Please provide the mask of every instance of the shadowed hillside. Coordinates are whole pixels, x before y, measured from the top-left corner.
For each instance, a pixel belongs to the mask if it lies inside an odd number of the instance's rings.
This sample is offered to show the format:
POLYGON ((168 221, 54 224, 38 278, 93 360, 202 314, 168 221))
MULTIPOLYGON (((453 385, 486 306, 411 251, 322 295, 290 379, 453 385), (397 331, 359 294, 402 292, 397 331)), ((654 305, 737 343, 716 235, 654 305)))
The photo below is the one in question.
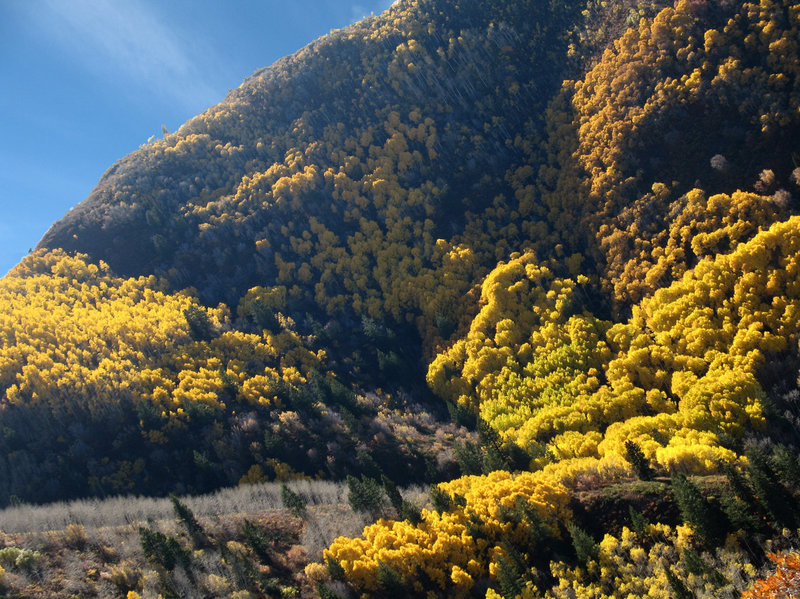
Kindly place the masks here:
MULTIPOLYGON (((354 26, 335 32, 248 78, 222 102, 114 164, 86 200, 53 226, 33 253, 0 282, 0 504, 124 493, 200 493, 231 485, 300 478, 347 480, 353 508, 379 519, 356 538, 337 538, 306 574, 320 596, 737 597, 771 562, 791 571, 797 554, 767 558, 768 549, 796 547, 798 486, 800 275, 800 5, 790 0, 644 2, 407 0, 354 26), (429 510, 401 501, 396 484, 432 484, 429 510)), ((244 592, 270 594, 253 582, 235 587, 244 592)), ((749 596, 779 583, 768 577, 749 596)))

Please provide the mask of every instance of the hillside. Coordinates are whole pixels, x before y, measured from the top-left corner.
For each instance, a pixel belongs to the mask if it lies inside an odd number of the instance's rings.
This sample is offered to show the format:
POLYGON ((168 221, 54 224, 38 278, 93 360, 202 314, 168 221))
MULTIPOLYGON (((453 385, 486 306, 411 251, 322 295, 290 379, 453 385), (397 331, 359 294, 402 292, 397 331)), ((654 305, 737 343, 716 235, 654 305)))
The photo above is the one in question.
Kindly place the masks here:
POLYGON ((511 597, 739 596, 766 562, 763 547, 797 547, 799 523, 789 508, 800 498, 798 352, 800 321, 800 5, 789 0, 656 2, 401 0, 385 13, 333 33, 248 78, 221 103, 113 164, 87 199, 54 224, 31 255, 0 281, 0 504, 40 502, 93 495, 200 493, 226 486, 305 477, 344 480, 392 500, 394 510, 356 537, 334 540, 312 577, 320 594, 511 597), (596 520, 606 488, 659 478, 676 502, 640 515, 644 502, 629 493, 632 521, 623 525, 617 498, 614 518, 596 520), (394 484, 434 484, 430 510, 397 501, 394 484))

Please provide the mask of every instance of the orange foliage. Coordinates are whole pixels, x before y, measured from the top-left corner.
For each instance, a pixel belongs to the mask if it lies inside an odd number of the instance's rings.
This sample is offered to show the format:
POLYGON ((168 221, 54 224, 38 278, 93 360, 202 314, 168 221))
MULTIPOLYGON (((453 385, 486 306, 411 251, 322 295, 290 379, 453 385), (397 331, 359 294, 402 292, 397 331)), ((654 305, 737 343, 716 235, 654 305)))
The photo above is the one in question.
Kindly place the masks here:
POLYGON ((757 580, 750 589, 743 593, 741 599, 790 599, 800 596, 800 553, 793 551, 779 554, 769 553, 768 557, 776 566, 775 572, 763 579, 757 580))

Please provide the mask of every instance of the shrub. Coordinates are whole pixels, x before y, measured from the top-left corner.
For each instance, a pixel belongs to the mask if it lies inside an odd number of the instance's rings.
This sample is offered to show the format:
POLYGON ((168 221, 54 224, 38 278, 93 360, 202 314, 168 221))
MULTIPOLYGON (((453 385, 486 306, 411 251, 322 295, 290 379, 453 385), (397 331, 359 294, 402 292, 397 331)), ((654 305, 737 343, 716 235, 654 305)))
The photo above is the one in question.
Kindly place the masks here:
POLYGON ((766 599, 776 597, 795 597, 800 596, 800 555, 796 552, 781 554, 768 553, 769 558, 777 567, 775 572, 763 579, 756 581, 751 588, 742 595, 742 599, 766 599))
POLYGON ((135 569, 126 563, 121 563, 110 568, 108 579, 122 592, 135 590, 138 586, 141 579, 141 572, 135 569))
POLYGON ((23 549, 17 557, 15 563, 17 567, 24 570, 28 570, 34 568, 41 560, 42 556, 40 552, 27 549, 23 549))
POLYGON ((68 547, 80 550, 84 548, 87 542, 86 528, 82 525, 76 524, 68 524, 64 530, 63 536, 64 540, 64 544, 68 547))
POLYGON ((8 565, 15 565, 17 557, 18 557, 22 550, 14 546, 4 547, 5 548, 0 549, 0 563, 8 565))
POLYGON ((42 556, 40 552, 27 549, 22 549, 12 546, 0 549, 0 563, 11 566, 15 566, 21 569, 30 569, 36 566, 41 560, 42 556))

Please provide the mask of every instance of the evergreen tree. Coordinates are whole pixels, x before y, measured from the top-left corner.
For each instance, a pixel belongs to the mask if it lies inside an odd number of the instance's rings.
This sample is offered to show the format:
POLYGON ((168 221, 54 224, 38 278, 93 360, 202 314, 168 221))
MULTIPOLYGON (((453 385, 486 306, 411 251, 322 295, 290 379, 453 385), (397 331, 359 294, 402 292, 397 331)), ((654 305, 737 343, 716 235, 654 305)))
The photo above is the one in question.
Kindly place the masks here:
POLYGON ((795 503, 786 489, 780 482, 765 452, 758 447, 754 445, 745 450, 748 460, 748 470, 749 478, 756 492, 758 500, 772 522, 794 529, 797 525, 797 518, 795 512, 795 503))
POLYGON ((485 522, 479 515, 469 512, 466 525, 467 534, 477 541, 484 540, 488 540, 491 538, 484 532, 485 522))
POLYGON ((193 303, 183 312, 186 319, 192 339, 196 341, 207 341, 213 338, 214 334, 212 323, 206 311, 193 303))
POLYGON ((687 572, 696 575, 701 575, 706 574, 708 569, 706 565, 699 554, 691 548, 688 548, 683 551, 683 557, 687 572))
POLYGON ((409 594, 409 589, 399 574, 392 568, 384 562, 378 561, 377 582, 380 596, 389 599, 406 599, 409 594))
MULTIPOLYGON (((499 470, 512 471, 516 470, 527 469, 530 465, 531 456, 514 442, 510 441, 504 444, 498 432, 486 421, 478 417, 477 424, 480 445, 479 449, 482 456, 482 469, 484 474, 499 470)), ((467 463, 466 467, 471 468, 473 464, 467 463)))
POLYGON ((478 418, 474 410, 457 402, 446 401, 446 405, 451 419, 457 424, 471 430, 475 430, 478 424, 478 418))
POLYGON ((551 529, 545 522, 537 509, 531 505, 527 499, 518 495, 515 499, 515 505, 522 515, 523 521, 527 524, 529 544, 532 548, 543 542, 550 544, 553 540, 553 533, 551 529))
POLYGON ((667 566, 665 569, 665 573, 674 599, 696 599, 695 593, 689 589, 683 581, 667 566))
POLYGON ((479 417, 477 421, 477 427, 481 446, 483 450, 483 462, 482 467, 484 475, 497 470, 511 470, 511 466, 503 450, 501 440, 499 434, 485 421, 479 417))
POLYGON ((419 524, 422 520, 422 516, 420 508, 415 504, 405 500, 402 500, 400 515, 401 519, 409 521, 413 525, 419 524))
POLYGON ((320 581, 316 586, 317 593, 320 599, 346 599, 342 596, 331 589, 326 585, 320 581))
POLYGON ((574 549, 579 563, 584 564, 591 560, 596 560, 599 554, 599 546, 595 540, 583 529, 573 522, 569 522, 568 528, 574 549))
POLYGON ((220 551, 221 557, 231 570, 233 580, 238 587, 243 590, 256 590, 265 595, 270 596, 277 596, 281 595, 281 587, 278 581, 264 572, 254 567, 253 563, 249 560, 228 549, 225 544, 220 544, 220 551))
POLYGON ((295 517, 304 518, 307 516, 307 501, 298 494, 293 491, 284 483, 281 484, 281 497, 283 506, 291 512, 295 517))
POLYGON ((330 575, 331 579, 344 582, 346 579, 345 571, 337 559, 330 555, 326 556, 326 563, 328 574, 330 575))
POLYGON ((773 454, 776 472, 779 474, 781 482, 787 487, 795 491, 800 491, 800 461, 797 454, 785 445, 779 445, 775 447, 773 454))
POLYGON ((651 467, 649 462, 638 444, 631 440, 626 440, 624 445, 626 450, 628 461, 632 464, 637 476, 640 480, 647 481, 653 480, 655 474, 651 467))
POLYGON ((708 565, 697 552, 690 548, 683 550, 683 559, 687 572, 693 575, 706 577, 717 587, 723 586, 730 583, 717 569, 708 565))
POLYGON ((722 468, 728 482, 727 488, 721 495, 720 499, 722 508, 734 530, 742 530, 753 533, 759 529, 762 511, 745 479, 739 471, 730 464, 723 464, 722 468))
POLYGON ((401 495, 394 482, 385 475, 381 475, 381 480, 383 488, 391 504, 399 516, 402 512, 403 506, 403 500, 401 495))
POLYGON ((242 532, 248 545, 252 548, 253 552, 258 556, 262 564, 272 564, 273 560, 271 554, 272 548, 271 544, 264 534, 263 530, 245 518, 242 525, 242 532))
POLYGON ((676 501, 680 510, 683 521, 691 525, 694 529, 701 543, 709 547, 718 545, 724 537, 726 527, 723 514, 714 508, 703 496, 695 485, 682 473, 677 472, 672 475, 672 486, 676 501))
POLYGON ((502 554, 498 554, 497 559, 497 578, 503 598, 513 599, 519 595, 524 587, 524 570, 520 568, 517 560, 502 554))
POLYGON ((180 501, 176 495, 173 493, 169 496, 172 503, 174 512, 179 521, 183 524, 196 546, 206 543, 207 539, 204 529, 198 522, 190 508, 180 501))
POLYGON ((631 521, 631 529, 638 535, 643 535, 645 530, 649 523, 644 515, 633 507, 634 506, 629 505, 629 514, 631 521))
POLYGON ((438 485, 435 484, 430 487, 430 496, 432 504, 434 510, 440 513, 444 513, 448 511, 452 508, 452 502, 451 498, 447 493, 440 489, 438 485))
POLYGON ((146 527, 139 527, 138 531, 143 552, 145 557, 151 564, 163 567, 165 570, 170 571, 174 569, 178 563, 182 564, 184 567, 188 567, 189 557, 189 553, 181 548, 179 543, 174 537, 165 535, 160 532, 152 530, 146 527))
POLYGON ((462 475, 479 475, 483 473, 483 455, 480 447, 478 444, 467 441, 461 442, 457 440, 454 444, 454 453, 462 475))
POLYGON ((348 502, 353 511, 369 513, 373 519, 377 519, 383 508, 383 491, 381 485, 375 480, 371 478, 363 476, 360 479, 350 475, 347 476, 348 494, 348 502))
POLYGON ((383 475, 382 470, 370 453, 364 449, 358 449, 356 452, 356 459, 359 465, 362 475, 363 475, 376 480, 380 479, 383 475))
POLYGON ((275 315, 274 311, 268 306, 266 302, 256 297, 252 302, 250 306, 251 315, 253 320, 259 328, 275 333, 279 332, 281 327, 279 322, 275 315))
POLYGON ((510 471, 511 467, 502 450, 493 445, 489 445, 485 449, 483 456, 483 461, 482 465, 483 473, 486 474, 499 470, 510 471))

